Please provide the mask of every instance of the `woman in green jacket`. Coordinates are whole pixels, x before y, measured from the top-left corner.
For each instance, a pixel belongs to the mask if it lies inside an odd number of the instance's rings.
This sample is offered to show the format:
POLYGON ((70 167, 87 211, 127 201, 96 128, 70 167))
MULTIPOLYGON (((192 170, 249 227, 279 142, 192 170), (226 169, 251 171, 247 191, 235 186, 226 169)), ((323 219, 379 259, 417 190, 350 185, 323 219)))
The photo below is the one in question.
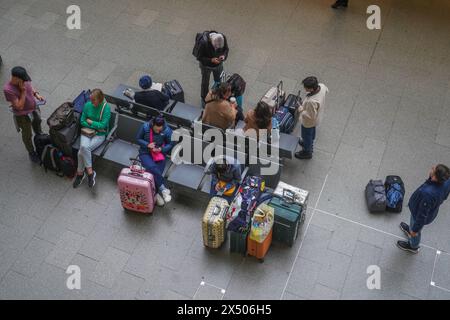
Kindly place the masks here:
POLYGON ((100 146, 105 141, 108 130, 110 118, 110 107, 105 100, 103 92, 99 89, 94 89, 92 92, 90 97, 91 101, 85 104, 81 118, 81 124, 82 130, 81 134, 80 147, 78 154, 78 165, 77 174, 74 180, 73 185, 74 188, 78 187, 82 182, 86 176, 87 173, 89 187, 92 188, 95 184, 95 180, 96 174, 92 167, 92 157, 91 152, 100 146))

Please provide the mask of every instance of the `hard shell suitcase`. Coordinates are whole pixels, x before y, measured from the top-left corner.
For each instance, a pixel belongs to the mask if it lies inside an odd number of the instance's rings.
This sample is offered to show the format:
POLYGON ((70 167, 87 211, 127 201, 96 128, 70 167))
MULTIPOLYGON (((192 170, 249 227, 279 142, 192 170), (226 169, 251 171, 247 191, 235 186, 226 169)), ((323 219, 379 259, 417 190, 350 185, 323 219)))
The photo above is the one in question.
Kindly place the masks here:
POLYGON ((233 231, 228 231, 230 232, 229 237, 230 235, 230 253, 238 253, 244 256, 247 254, 247 245, 248 231, 244 233, 235 232, 233 231))
POLYGON ((283 83, 281 80, 278 85, 269 89, 266 93, 262 98, 261 101, 267 103, 271 108, 274 113, 279 107, 283 105, 285 98, 285 93, 283 90, 283 83))
POLYGON ((118 178, 118 185, 121 201, 123 208, 133 211, 143 213, 152 213, 154 208, 156 191, 155 188, 154 178, 152 174, 144 171, 142 167, 134 164, 128 168, 123 168, 118 178))
POLYGON ((180 84, 177 80, 172 80, 164 83, 163 86, 162 92, 167 95, 168 95, 170 99, 184 103, 185 101, 184 92, 180 84))
POLYGON ((286 245, 292 246, 298 237, 300 227, 304 221, 306 211, 298 203, 294 202, 289 203, 289 202, 281 198, 273 197, 268 205, 274 208, 274 214, 273 239, 278 242, 288 244, 286 245))
POLYGON ((290 185, 284 182, 280 181, 277 186, 274 192, 274 196, 285 198, 288 200, 292 198, 293 198, 294 202, 295 202, 301 206, 302 206, 304 212, 306 212, 309 198, 309 191, 290 185))
POLYGON ((218 248, 222 245, 225 240, 226 236, 225 221, 226 213, 229 206, 228 201, 220 197, 213 197, 210 201, 204 214, 202 222, 203 242, 205 246, 213 248, 218 248))
POLYGON ((263 262, 272 242, 273 230, 274 229, 272 229, 264 241, 262 242, 261 243, 251 239, 252 238, 248 237, 247 244, 247 253, 249 256, 253 256, 260 260, 262 262, 263 262))

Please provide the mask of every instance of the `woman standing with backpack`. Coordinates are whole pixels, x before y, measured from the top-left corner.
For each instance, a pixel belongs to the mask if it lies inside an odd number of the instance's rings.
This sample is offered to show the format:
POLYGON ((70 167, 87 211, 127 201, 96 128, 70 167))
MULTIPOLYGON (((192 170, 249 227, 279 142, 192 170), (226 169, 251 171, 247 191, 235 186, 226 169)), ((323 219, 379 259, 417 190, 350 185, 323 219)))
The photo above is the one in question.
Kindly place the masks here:
POLYGON ((92 92, 90 97, 91 101, 87 102, 84 107, 80 122, 81 124, 81 133, 80 148, 78 154, 78 163, 77 174, 73 182, 73 187, 76 188, 80 185, 86 176, 87 171, 88 185, 91 189, 94 187, 96 174, 92 167, 92 152, 100 146, 105 141, 109 128, 108 129, 110 118, 110 107, 106 101, 103 92, 99 89, 94 89, 92 92))

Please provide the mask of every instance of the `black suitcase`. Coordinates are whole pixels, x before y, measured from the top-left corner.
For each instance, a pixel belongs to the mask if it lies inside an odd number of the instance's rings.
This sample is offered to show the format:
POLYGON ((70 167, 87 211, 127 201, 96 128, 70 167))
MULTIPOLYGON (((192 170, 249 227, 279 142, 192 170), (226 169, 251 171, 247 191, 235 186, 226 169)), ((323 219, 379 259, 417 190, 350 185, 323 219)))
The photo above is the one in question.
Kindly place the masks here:
POLYGON ((247 252, 247 242, 248 232, 244 233, 235 232, 233 231, 229 231, 230 233, 230 253, 237 253, 246 256, 247 252))
POLYGON ((177 80, 172 80, 164 83, 162 91, 164 94, 168 95, 170 99, 184 103, 185 101, 184 92, 180 84, 177 80))
POLYGON ((50 136, 52 143, 62 151, 65 156, 73 157, 72 150, 72 145, 78 137, 80 132, 80 114, 76 112, 74 113, 75 121, 69 125, 58 130, 50 129, 50 136))
POLYGON ((283 107, 286 107, 292 115, 294 118, 298 118, 298 109, 301 105, 302 104, 302 100, 300 96, 301 91, 299 91, 297 95, 291 94, 288 95, 283 105, 283 107))

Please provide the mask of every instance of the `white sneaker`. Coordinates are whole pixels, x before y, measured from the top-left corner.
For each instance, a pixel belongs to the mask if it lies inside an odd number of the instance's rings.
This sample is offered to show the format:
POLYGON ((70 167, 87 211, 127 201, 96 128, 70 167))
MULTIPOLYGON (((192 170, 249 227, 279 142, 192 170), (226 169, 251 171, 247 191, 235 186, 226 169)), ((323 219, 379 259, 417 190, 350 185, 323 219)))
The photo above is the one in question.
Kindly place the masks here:
POLYGON ((170 191, 168 189, 164 189, 166 190, 161 191, 161 193, 165 203, 166 203, 170 202, 172 198, 171 199, 170 191))
POLYGON ((156 205, 159 206, 164 206, 165 202, 161 195, 158 193, 157 193, 155 198, 156 202, 156 205))

